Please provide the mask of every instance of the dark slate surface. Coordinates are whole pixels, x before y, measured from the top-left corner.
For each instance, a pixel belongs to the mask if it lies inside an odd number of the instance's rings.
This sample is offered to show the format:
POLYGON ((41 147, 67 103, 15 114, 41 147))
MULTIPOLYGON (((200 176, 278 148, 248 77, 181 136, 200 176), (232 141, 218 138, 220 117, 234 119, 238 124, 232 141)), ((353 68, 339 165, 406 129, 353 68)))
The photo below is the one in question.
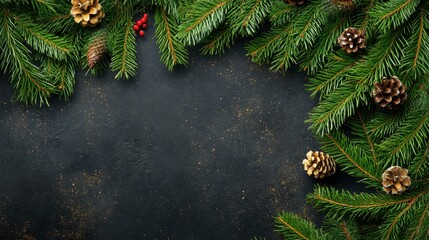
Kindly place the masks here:
MULTIPOLYGON (((139 38, 138 51, 141 70, 135 80, 116 81, 111 73, 99 78, 78 74, 75 93, 69 102, 53 100, 50 107, 27 107, 10 101, 12 94, 6 76, 0 79, 0 238, 5 239, 237 239, 247 239, 256 235, 274 239, 279 237, 273 233, 274 215, 281 211, 292 211, 313 220, 315 211, 305 203, 305 195, 311 191, 316 181, 306 176, 300 164, 306 152, 318 146, 304 123, 310 109, 316 104, 304 90, 305 74, 293 72, 286 74, 268 72, 267 67, 253 64, 246 58, 242 43, 237 45, 222 57, 201 57, 196 53, 192 53, 188 68, 181 68, 169 73, 160 62, 151 28, 144 39, 139 38)), ((341 181, 345 186, 344 176, 333 177, 329 182, 341 181)))

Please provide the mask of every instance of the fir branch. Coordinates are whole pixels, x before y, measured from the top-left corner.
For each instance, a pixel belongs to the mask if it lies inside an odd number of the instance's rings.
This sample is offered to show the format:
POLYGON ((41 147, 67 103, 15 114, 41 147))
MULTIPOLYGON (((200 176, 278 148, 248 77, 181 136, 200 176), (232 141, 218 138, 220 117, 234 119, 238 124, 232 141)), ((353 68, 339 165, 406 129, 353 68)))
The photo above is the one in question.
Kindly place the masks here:
POLYGON ((34 24, 31 19, 24 15, 20 15, 18 16, 14 16, 14 21, 19 32, 30 46, 31 46, 36 50, 52 58, 59 60, 65 60, 72 50, 69 43, 63 38, 61 38, 56 35, 49 32, 44 28, 40 27, 40 25, 34 24))
POLYGON ((386 138, 383 142, 378 145, 380 149, 388 153, 388 158, 385 163, 385 166, 396 165, 404 166, 405 165, 409 165, 411 161, 413 155, 417 154, 420 149, 425 146, 426 143, 429 138, 429 113, 427 109, 421 111, 417 111, 408 118, 390 137, 386 138))
POLYGON ((358 226, 356 222, 351 220, 344 220, 332 219, 328 219, 325 223, 324 229, 328 228, 327 229, 326 231, 329 237, 327 238, 332 240, 337 239, 356 240, 360 239, 359 233, 358 230, 358 226))
POLYGON ((412 15, 419 4, 421 0, 392 0, 380 3, 373 8, 370 13, 371 16, 376 19, 376 23, 379 29, 383 30, 386 32, 392 28, 396 28, 405 22, 412 15))
POLYGON ((409 76, 414 79, 415 79, 429 72, 429 15, 426 2, 425 6, 421 6, 414 18, 407 23, 412 26, 410 26, 412 34, 407 41, 408 45, 404 50, 405 55, 402 61, 401 69, 404 75, 409 76))
POLYGON ((246 0, 248 1, 243 1, 241 6, 233 8, 230 14, 231 18, 228 18, 230 26, 243 36, 250 36, 256 33, 257 30, 262 23, 266 16, 267 16, 272 4, 272 0, 246 0))
POLYGON ((54 92, 54 86, 48 81, 47 77, 42 74, 39 68, 31 62, 30 51, 21 43, 25 42, 16 30, 16 26, 11 15, 3 9, 0 9, 2 13, 0 16, 0 64, 1 68, 10 73, 11 81, 15 91, 15 96, 17 100, 27 104, 48 104, 48 99, 50 96, 51 92, 54 92))
POLYGON ((273 27, 270 31, 257 38, 253 40, 245 47, 247 51, 247 56, 251 57, 252 61, 258 63, 262 63, 269 62, 273 56, 281 50, 286 39, 289 34, 291 33, 291 29, 289 25, 284 26, 273 27))
POLYGON ((402 125, 405 120, 409 118, 410 114, 414 112, 418 109, 421 104, 421 99, 423 99, 425 94, 421 91, 409 91, 408 98, 399 110, 392 114, 389 112, 380 111, 376 112, 373 117, 367 125, 370 134, 373 139, 381 140, 389 136, 394 133, 399 126, 402 125))
POLYGON ((418 194, 409 201, 406 206, 400 209, 391 209, 385 218, 384 223, 380 225, 380 236, 382 236, 384 240, 402 238, 406 232, 401 230, 405 228, 409 225, 410 221, 407 219, 413 219, 417 217, 416 215, 421 211, 421 205, 416 204, 419 199, 424 201, 424 196, 427 195, 427 190, 418 194))
POLYGON ((349 16, 339 17, 341 16, 335 16, 335 20, 331 20, 332 23, 326 26, 323 31, 323 35, 321 36, 321 40, 317 41, 314 47, 307 52, 304 59, 300 62, 301 67, 309 74, 313 74, 324 66, 328 58, 328 56, 333 50, 337 43, 337 39, 344 29, 345 29, 350 25, 349 16))
POLYGON ((424 97, 420 99, 420 104, 413 109, 408 117, 395 131, 392 135, 384 139, 378 146, 383 151, 387 154, 386 166, 390 164, 409 165, 413 156, 417 154, 420 149, 424 148, 429 137, 429 112, 426 110, 429 109, 429 97, 423 95, 424 97))
POLYGON ((427 193, 428 189, 412 194, 404 194, 400 196, 390 196, 383 193, 372 194, 366 193, 360 193, 358 194, 343 190, 340 191, 330 187, 317 186, 313 194, 308 195, 307 199, 317 208, 324 212, 328 218, 336 219, 340 219, 361 217, 365 219, 374 219, 382 216, 390 211, 399 211, 407 206, 412 201, 427 193))
POLYGON ((118 22, 112 30, 113 31, 109 31, 109 38, 114 40, 108 42, 113 42, 112 52, 111 53, 112 57, 110 67, 112 71, 117 71, 119 72, 115 75, 115 79, 122 78, 128 79, 136 75, 138 66, 137 62, 136 53, 136 36, 132 28, 133 23, 131 22, 131 18, 130 11, 126 10, 120 18, 119 16, 118 22))
POLYGON ((299 8, 297 8, 289 4, 288 4, 284 1, 278 0, 274 0, 272 4, 273 5, 269 13, 269 17, 271 25, 276 26, 281 26, 289 24, 290 22, 298 13, 299 8))
POLYGON ((276 231, 283 235, 284 239, 303 239, 308 240, 323 239, 327 236, 321 230, 317 229, 315 225, 305 220, 294 214, 287 213, 283 213, 276 217, 276 231))
POLYGON ((407 231, 407 235, 409 240, 418 239, 423 239, 424 237, 422 233, 426 231, 429 227, 429 222, 427 219, 427 217, 429 213, 429 203, 426 203, 424 210, 420 212, 420 217, 413 217, 411 221, 409 230, 407 231))
POLYGON ((429 173, 429 139, 426 144, 426 146, 423 151, 416 155, 410 165, 409 169, 411 174, 409 175, 414 179, 421 179, 427 177, 429 173))
POLYGON ((179 27, 178 35, 177 36, 181 39, 188 45, 195 45, 206 37, 223 22, 228 11, 231 5, 231 0, 196 0, 190 7, 189 13, 186 19, 183 19, 183 23, 179 27))
POLYGON ((161 53, 161 61, 166 65, 167 69, 171 71, 173 67, 179 64, 187 64, 187 52, 185 47, 179 40, 176 35, 178 27, 177 19, 173 16, 168 15, 163 8, 157 8, 155 12, 155 24, 156 28, 155 35, 157 38, 157 43, 160 49, 161 53))
POLYGON ((373 186, 378 187, 381 182, 381 172, 378 166, 378 162, 373 161, 371 153, 365 151, 349 139, 345 134, 338 131, 333 131, 329 134, 326 134, 322 141, 323 145, 322 149, 330 154, 334 159, 339 166, 345 171, 352 176, 361 178, 361 181, 373 186))
POLYGON ((368 101, 368 93, 367 86, 349 80, 347 81, 343 81, 342 85, 338 87, 335 91, 331 93, 310 112, 310 119, 307 121, 312 123, 310 129, 314 130, 317 134, 322 135, 340 127, 345 122, 346 118, 352 116, 355 112, 356 108, 367 103, 368 101))
POLYGON ((170 15, 176 16, 178 15, 178 11, 177 10, 179 6, 179 1, 177 0, 152 0, 152 5, 157 5, 164 9, 165 13, 165 14, 170 15))
POLYGON ((203 46, 201 49, 201 53, 204 55, 210 54, 211 55, 220 55, 224 53, 226 49, 230 47, 233 43, 234 45, 234 40, 236 36, 236 32, 228 26, 224 25, 222 25, 217 29, 208 37, 202 41, 203 46))
MULTIPOLYGON (((332 59, 325 65, 323 67, 323 71, 319 72, 310 78, 310 82, 307 86, 309 91, 312 91, 311 96, 314 97, 319 94, 319 100, 325 99, 330 93, 338 88, 344 81, 350 68, 356 65, 356 59, 343 53, 339 56, 335 55, 331 56, 332 59)), ((310 72, 320 67, 311 67, 309 64, 309 70, 310 72)))
POLYGON ((75 69, 77 64, 73 64, 72 61, 60 61, 53 59, 47 58, 42 64, 41 66, 43 70, 51 80, 51 81, 56 88, 61 97, 64 97, 65 100, 68 100, 71 95, 72 95, 74 91, 75 79, 75 69))

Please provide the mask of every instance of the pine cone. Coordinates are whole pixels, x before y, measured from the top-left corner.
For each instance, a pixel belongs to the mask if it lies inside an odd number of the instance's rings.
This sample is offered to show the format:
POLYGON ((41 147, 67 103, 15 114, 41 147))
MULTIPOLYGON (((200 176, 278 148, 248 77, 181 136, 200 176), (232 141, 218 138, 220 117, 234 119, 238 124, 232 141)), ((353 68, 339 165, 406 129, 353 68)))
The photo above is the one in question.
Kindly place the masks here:
POLYGON ((335 173, 336 169, 335 170, 336 165, 335 162, 332 157, 331 157, 323 152, 315 151, 317 152, 309 151, 306 155, 307 158, 302 161, 302 163, 304 166, 304 170, 307 171, 308 176, 314 175, 315 178, 324 178, 325 176, 329 176, 335 173))
POLYGON ((287 2, 291 5, 295 6, 296 5, 300 5, 304 4, 304 0, 287 0, 287 2))
POLYGON ((87 52, 87 56, 88 64, 89 68, 94 68, 97 63, 101 60, 103 56, 106 51, 106 39, 104 35, 102 35, 94 40, 92 44, 89 47, 87 52))
POLYGON ((340 46, 349 54, 353 52, 355 53, 364 48, 365 46, 366 41, 366 37, 363 31, 352 27, 345 29, 342 34, 338 37, 337 41, 340 46))
POLYGON ((354 8, 355 4, 355 0, 331 0, 333 5, 334 5, 340 9, 343 10, 352 10, 354 8))
POLYGON ((400 194, 406 190, 411 184, 411 181, 409 176, 408 175, 408 170, 404 168, 402 168, 398 166, 393 166, 389 168, 382 174, 382 180, 383 190, 387 193, 396 194, 400 194))
POLYGON ((71 10, 70 13, 74 18, 75 22, 80 24, 85 27, 86 26, 93 27, 101 21, 105 14, 102 10, 102 7, 98 1, 99 0, 71 0, 72 5, 73 5, 71 10))
POLYGON ((395 75, 391 78, 383 77, 382 83, 374 83, 375 88, 373 91, 373 97, 376 103, 381 107, 391 110, 393 110, 398 107, 407 99, 407 95, 405 86, 402 83, 395 75))

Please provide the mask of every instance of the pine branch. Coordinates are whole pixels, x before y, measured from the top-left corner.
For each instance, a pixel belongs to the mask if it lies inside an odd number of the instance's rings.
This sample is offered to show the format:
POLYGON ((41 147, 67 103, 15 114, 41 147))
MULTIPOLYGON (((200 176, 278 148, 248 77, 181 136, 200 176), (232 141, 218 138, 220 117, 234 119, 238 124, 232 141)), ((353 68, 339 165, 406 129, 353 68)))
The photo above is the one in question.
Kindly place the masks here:
POLYGON ((65 40, 66 39, 61 38, 56 35, 49 32, 44 28, 39 25, 33 23, 32 19, 31 19, 24 15, 20 15, 13 18, 17 28, 17 30, 23 37, 29 45, 35 49, 35 50, 47 55, 48 57, 53 58, 59 60, 65 60, 70 53, 73 49, 70 47, 70 43, 65 40))
POLYGON ((75 69, 77 64, 72 64, 71 61, 60 61, 53 59, 48 58, 43 62, 41 66, 43 70, 51 80, 52 83, 56 88, 61 97, 64 97, 65 100, 68 100, 74 92, 75 78, 75 69))
POLYGON ((418 194, 414 197, 404 206, 400 209, 391 209, 385 218, 385 222, 380 225, 379 236, 382 236, 382 239, 386 240, 391 239, 400 239, 405 237, 406 231, 401 231, 407 228, 410 223, 409 219, 418 218, 418 214, 420 213, 422 209, 420 204, 418 204, 419 200, 421 202, 427 203, 428 197, 427 189, 426 191, 422 192, 418 194))
POLYGON ((272 26, 281 26, 289 24, 292 20, 298 13, 299 8, 297 8, 289 4, 288 4, 284 1, 278 0, 274 0, 272 4, 273 5, 271 9, 269 14, 270 22, 272 26))
POLYGON ((315 46, 306 53, 304 58, 300 64, 303 69, 309 74, 314 74, 324 66, 327 60, 329 55, 337 44, 337 39, 340 35, 344 29, 350 26, 349 16, 339 17, 341 16, 335 16, 334 20, 330 20, 331 24, 327 25, 324 29, 320 40, 316 42, 315 46))
POLYGON ((424 209, 418 213, 417 212, 417 216, 411 219, 410 226, 408 229, 406 236, 409 236, 406 238, 410 240, 417 239, 426 239, 428 236, 429 226, 429 222, 427 218, 429 214, 429 203, 426 203, 426 205, 424 209))
POLYGON ((326 8, 326 2, 323 0, 316 0, 309 6, 303 10, 301 14, 296 15, 291 24, 291 34, 287 37, 282 49, 279 53, 273 56, 272 66, 271 70, 287 70, 292 64, 296 64, 303 51, 309 50, 313 45, 321 33, 322 27, 327 21, 329 16, 330 10, 326 8), (324 12, 320 10, 324 8, 324 12))
POLYGON ((180 25, 179 30, 177 35, 181 40, 188 45, 195 45, 201 41, 206 37, 223 22, 228 11, 231 6, 231 0, 196 0, 193 4, 189 6, 189 13, 186 19, 183 19, 183 23, 180 25))
POLYGON ((423 151, 422 151, 413 158, 413 160, 410 165, 409 169, 411 173, 411 177, 414 179, 420 179, 425 178, 429 176, 429 139, 426 144, 426 146, 423 151))
POLYGON ((374 155, 372 155, 372 152, 368 152, 356 145, 356 143, 350 140, 345 134, 338 131, 333 131, 329 134, 326 134, 322 141, 323 145, 322 149, 331 155, 339 166, 345 171, 352 176, 356 177, 361 178, 360 182, 361 181, 375 187, 379 187, 381 182, 381 176, 382 172, 378 165, 378 161, 374 159, 374 155))
POLYGON ((161 53, 161 61, 166 65, 167 69, 171 71, 173 67, 179 64, 187 64, 187 51, 185 47, 179 40, 176 35, 178 28, 178 21, 173 15, 171 16, 166 13, 164 9, 158 7, 155 12, 155 21, 156 29, 155 34, 157 38, 157 43, 160 49, 161 53))
POLYGON ((417 10, 414 18, 408 22, 410 26, 412 34, 407 41, 408 45, 404 50, 405 55, 402 61, 401 70, 403 74, 410 77, 414 79, 424 75, 429 72, 429 14, 427 8, 427 2, 417 10))
POLYGON ((356 240, 360 239, 359 231, 357 223, 355 221, 347 220, 349 221, 333 219, 332 220, 328 220, 325 224, 324 230, 326 227, 327 229, 328 239, 333 239, 331 240, 337 239, 356 240))
POLYGON ((357 194, 342 190, 340 191, 330 187, 317 186, 313 194, 308 195, 307 199, 317 208, 324 212, 328 218, 335 219, 357 218, 356 217, 367 219, 365 220, 380 218, 390 211, 400 211, 407 207, 411 201, 418 198, 427 193, 428 189, 420 189, 420 191, 412 193, 404 194, 400 196, 390 196, 383 193, 372 194, 366 193, 361 193, 357 194))
POLYGON ((317 229, 315 225, 305 220, 294 214, 283 213, 276 217, 276 231, 283 235, 284 239, 303 239, 307 240, 324 239, 327 237, 320 229, 317 229))
POLYGON ((396 131, 389 137, 384 139, 379 145, 380 149, 388 153, 387 157, 386 166, 392 164, 405 165, 409 165, 413 156, 418 153, 420 149, 424 148, 429 137, 429 112, 426 110, 429 109, 429 102, 426 97, 422 102, 421 106, 411 113, 410 115, 396 131))
POLYGON ((269 62, 276 53, 280 52, 283 46, 284 42, 286 42, 287 36, 291 33, 291 29, 289 25, 284 26, 274 27, 268 32, 250 42, 246 47, 247 52, 247 56, 251 57, 252 61, 259 63, 264 63, 269 62))
POLYGON ((310 119, 307 121, 312 123, 310 129, 314 130, 318 135, 322 135, 340 127, 344 123, 346 119, 354 114, 356 109, 360 106, 367 104, 368 100, 368 87, 353 81, 347 80, 349 81, 344 80, 341 86, 338 87, 335 91, 331 93, 310 112, 310 119))
POLYGON ((380 3, 374 7, 370 13, 371 17, 375 18, 378 29, 381 29, 387 32, 388 29, 393 29, 399 26, 405 22, 413 14, 420 2, 420 0, 389 0, 388 2, 384 2, 380 3))
POLYGON ((115 75, 115 79, 122 78, 128 79, 136 75, 138 66, 137 62, 136 53, 136 36, 132 28, 133 23, 131 22, 131 18, 130 11, 124 11, 120 18, 119 16, 118 22, 112 30, 113 31, 109 31, 109 38, 114 40, 108 42, 113 42, 112 52, 111 53, 112 57, 110 67, 112 71, 117 71, 119 72, 115 75))
POLYGON ((201 53, 204 55, 219 55, 223 54, 226 50, 226 49, 231 47, 234 43, 234 40, 236 36, 236 32, 228 26, 222 24, 222 25, 206 38, 202 41, 203 46, 201 49, 201 53))
MULTIPOLYGON (((352 67, 356 65, 357 59, 341 52, 339 56, 335 55, 330 56, 331 59, 326 65, 322 65, 323 71, 318 72, 317 74, 310 78, 310 82, 307 86, 308 90, 312 92, 311 95, 313 97, 319 95, 319 100, 325 99, 331 92, 336 90, 344 81, 348 75, 347 73, 352 67)), ((309 67, 309 71, 312 71, 320 67, 309 67)))
POLYGON ((243 36, 250 36, 256 33, 257 30, 263 22, 263 21, 268 14, 272 4, 272 0, 248 0, 246 1, 242 1, 241 7, 236 7, 231 11, 230 16, 234 16, 231 18, 227 18, 229 19, 229 23, 233 29, 243 36))
POLYGON ((16 99, 26 104, 48 104, 48 99, 51 93, 55 91, 53 85, 48 81, 47 77, 43 75, 38 67, 32 63, 29 50, 23 45, 24 39, 17 33, 15 24, 11 15, 3 9, 0 9, 2 13, 0 16, 0 25, 2 30, 0 32, 0 65, 2 69, 10 73, 11 80, 15 93, 16 99))
POLYGON ((421 99, 423 99, 425 94, 423 91, 408 91, 408 98, 399 110, 392 114, 390 112, 380 111, 376 112, 374 116, 367 125, 367 127, 370 132, 371 137, 378 140, 381 140, 389 136, 394 133, 399 126, 402 125, 405 120, 409 118, 410 114, 421 106, 421 99))

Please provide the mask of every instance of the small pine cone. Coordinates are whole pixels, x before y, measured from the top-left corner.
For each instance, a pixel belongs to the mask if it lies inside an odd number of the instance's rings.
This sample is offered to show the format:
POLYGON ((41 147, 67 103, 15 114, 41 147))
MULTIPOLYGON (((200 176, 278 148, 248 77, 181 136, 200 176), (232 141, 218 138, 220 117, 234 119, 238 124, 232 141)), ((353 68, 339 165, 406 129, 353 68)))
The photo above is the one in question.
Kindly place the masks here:
POLYGON ((352 10, 354 8, 355 4, 355 0, 331 0, 332 4, 342 10, 352 10))
POLYGON ((304 4, 304 0, 287 0, 287 2, 291 5, 295 6, 296 5, 300 5, 304 4))
POLYGON ((382 174, 382 180, 383 190, 387 193, 396 194, 400 194, 406 190, 411 184, 411 181, 409 176, 408 175, 408 170, 404 168, 402 168, 398 166, 393 166, 389 168, 382 174))
POLYGON ((373 97, 375 101, 380 107, 388 109, 393 110, 400 106, 407 98, 406 88, 399 79, 395 75, 391 78, 383 77, 382 83, 374 83, 375 88, 373 91, 373 97))
POLYGON ((302 161, 302 163, 304 166, 304 170, 307 171, 308 176, 314 175, 315 178, 323 178, 330 175, 334 174, 336 170, 336 166, 335 162, 332 157, 331 157, 323 152, 315 151, 317 152, 309 151, 306 155, 307 158, 302 161))
POLYGON ((358 52, 359 50, 364 48, 366 43, 366 37, 365 33, 361 30, 351 27, 346 29, 345 29, 342 34, 338 37, 337 41, 340 46, 349 54, 353 52, 354 53, 358 52))
POLYGON ((106 14, 102 11, 102 7, 98 0, 71 0, 72 6, 70 13, 73 16, 76 23, 80 23, 82 26, 87 27, 85 26, 93 27, 100 22, 105 15, 106 14))
POLYGON ((87 56, 88 64, 89 68, 94 68, 98 62, 102 59, 104 54, 106 51, 106 38, 103 36, 96 38, 93 42, 89 47, 87 52, 87 56))

